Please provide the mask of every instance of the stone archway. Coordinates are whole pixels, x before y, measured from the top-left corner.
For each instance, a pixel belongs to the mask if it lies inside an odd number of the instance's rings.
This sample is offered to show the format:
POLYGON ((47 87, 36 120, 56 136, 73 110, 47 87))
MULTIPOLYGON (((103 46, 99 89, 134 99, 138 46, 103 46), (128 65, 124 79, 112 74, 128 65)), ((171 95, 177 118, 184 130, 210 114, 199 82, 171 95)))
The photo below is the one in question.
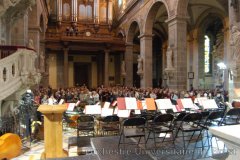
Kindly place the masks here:
POLYGON ((149 8, 149 9, 144 20, 143 28, 143 32, 140 36, 141 56, 143 59, 143 75, 141 81, 141 87, 153 87, 161 86, 162 76, 163 70, 165 67, 162 62, 165 58, 165 54, 161 51, 163 50, 162 44, 168 40, 168 27, 165 21, 169 18, 169 11, 167 3, 164 1, 155 1, 149 8), (158 43, 161 47, 157 48, 153 47, 158 45, 155 44, 158 43), (161 61, 161 63, 158 62, 161 61))
POLYGON ((136 55, 139 54, 136 50, 141 50, 139 49, 138 49, 140 44, 139 40, 138 36, 139 37, 141 31, 140 30, 139 23, 135 20, 133 20, 130 24, 130 25, 127 32, 126 39, 126 49, 124 58, 126 71, 125 84, 125 85, 130 86, 135 86, 139 87, 140 82, 140 78, 137 76, 136 71, 136 64, 134 63, 136 59, 136 55), (135 51, 134 53, 134 49, 135 47, 135 51))

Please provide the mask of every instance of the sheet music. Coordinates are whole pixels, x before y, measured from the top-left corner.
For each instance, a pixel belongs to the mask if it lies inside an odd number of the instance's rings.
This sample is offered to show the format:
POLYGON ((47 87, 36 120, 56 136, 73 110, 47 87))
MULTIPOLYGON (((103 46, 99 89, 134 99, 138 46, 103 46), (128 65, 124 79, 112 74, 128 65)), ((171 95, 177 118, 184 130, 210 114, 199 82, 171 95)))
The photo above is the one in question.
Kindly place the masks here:
POLYGON ((97 115, 98 113, 100 116, 101 112, 101 108, 102 109, 100 105, 86 105, 85 108, 85 114, 97 115))
POLYGON ((195 107, 193 103, 191 98, 183 98, 185 99, 181 99, 182 104, 184 108, 190 108, 194 109, 195 107))
POLYGON ((141 112, 140 110, 135 110, 135 114, 137 115, 142 113, 141 112))
POLYGON ((130 110, 134 109, 138 109, 137 104, 136 98, 130 97, 126 97, 125 100, 126 105, 126 109, 130 110))
POLYGON ((58 104, 61 105, 64 103, 64 99, 61 99, 58 104))
POLYGON ((101 117, 104 117, 113 115, 113 108, 102 108, 101 117))
POLYGON ((118 110, 118 115, 117 113, 118 117, 127 118, 130 116, 130 110, 118 110))
POLYGON ((67 111, 73 111, 75 107, 75 103, 68 103, 68 106, 67 111))
POLYGON ((198 97, 200 98, 195 98, 194 103, 198 103, 201 107, 202 105, 202 101, 209 99, 206 97, 198 97))
POLYGON ((204 109, 217 109, 218 107, 214 99, 209 99, 202 101, 203 110, 204 109))
POLYGON ((115 107, 114 112, 113 114, 116 115, 118 114, 118 107, 115 107))
POLYGON ((142 102, 142 104, 143 110, 147 110, 147 108, 146 101, 144 100, 140 102, 142 102))
POLYGON ((173 109, 173 107, 170 99, 159 99, 155 100, 155 101, 159 110, 169 109, 173 109))
POLYGON ((103 108, 109 108, 110 104, 110 102, 104 102, 104 104, 103 108))

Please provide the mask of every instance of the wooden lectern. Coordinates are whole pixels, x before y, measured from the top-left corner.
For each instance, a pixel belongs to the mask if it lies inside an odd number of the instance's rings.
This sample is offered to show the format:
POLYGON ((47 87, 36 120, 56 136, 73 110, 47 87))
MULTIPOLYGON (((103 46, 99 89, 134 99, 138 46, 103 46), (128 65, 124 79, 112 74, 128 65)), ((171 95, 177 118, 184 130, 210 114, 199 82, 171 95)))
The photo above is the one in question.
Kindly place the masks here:
POLYGON ((63 113, 67 108, 65 104, 63 105, 40 105, 38 109, 38 111, 39 111, 44 114, 44 136, 45 150, 42 154, 41 159, 52 158, 68 157, 68 152, 64 150, 63 151, 62 134, 62 115, 63 113))

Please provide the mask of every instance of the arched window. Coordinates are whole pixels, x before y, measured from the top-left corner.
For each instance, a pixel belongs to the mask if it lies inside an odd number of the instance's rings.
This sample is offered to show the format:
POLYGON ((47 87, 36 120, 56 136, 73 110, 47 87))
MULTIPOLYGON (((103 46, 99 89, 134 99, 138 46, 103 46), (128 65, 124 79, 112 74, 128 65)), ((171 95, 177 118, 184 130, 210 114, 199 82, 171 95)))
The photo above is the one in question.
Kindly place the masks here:
POLYGON ((86 19, 86 10, 85 5, 81 4, 80 6, 79 4, 79 19, 82 20, 86 19))
POLYGON ((63 8, 63 19, 65 20, 69 20, 70 18, 70 5, 68 3, 64 3, 63 8))
POLYGON ((92 15, 92 6, 91 5, 87 5, 86 9, 87 11, 86 15, 87 13, 87 19, 90 20, 93 18, 92 15))
POLYGON ((205 34, 204 49, 204 70, 205 74, 211 73, 210 72, 210 40, 208 36, 206 35, 205 34))

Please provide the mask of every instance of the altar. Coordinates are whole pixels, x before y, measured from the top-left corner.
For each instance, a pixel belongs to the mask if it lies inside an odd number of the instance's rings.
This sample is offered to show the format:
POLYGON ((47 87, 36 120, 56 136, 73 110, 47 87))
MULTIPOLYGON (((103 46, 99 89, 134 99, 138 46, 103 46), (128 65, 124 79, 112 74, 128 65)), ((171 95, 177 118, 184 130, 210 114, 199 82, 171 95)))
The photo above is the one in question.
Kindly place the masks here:
POLYGON ((231 125, 229 126, 224 126, 214 127, 210 127, 209 130, 214 136, 220 139, 225 143, 227 148, 229 152, 229 157, 228 155, 227 160, 234 160, 239 159, 240 155, 240 125, 231 125))

